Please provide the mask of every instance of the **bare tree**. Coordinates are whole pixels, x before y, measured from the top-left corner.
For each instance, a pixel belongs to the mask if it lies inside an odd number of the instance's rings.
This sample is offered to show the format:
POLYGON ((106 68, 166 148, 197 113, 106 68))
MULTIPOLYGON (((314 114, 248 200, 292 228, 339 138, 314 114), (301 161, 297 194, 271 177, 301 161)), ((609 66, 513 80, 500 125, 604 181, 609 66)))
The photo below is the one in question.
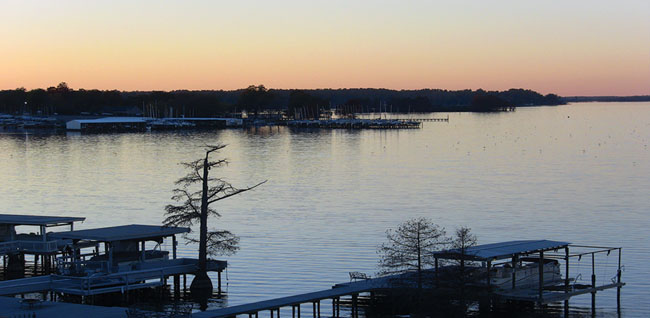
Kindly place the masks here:
POLYGON ((457 250, 460 257, 458 261, 460 264, 461 271, 465 266, 465 257, 467 249, 473 246, 477 245, 477 237, 471 232, 471 228, 467 227, 461 227, 455 230, 455 234, 450 243, 452 249, 457 250))
POLYGON ((460 306, 463 310, 466 309, 466 286, 471 280, 471 271, 467 271, 465 260, 467 253, 467 249, 476 245, 478 241, 476 236, 471 232, 471 228, 467 227, 459 227, 455 232, 450 242, 451 248, 455 250, 459 256, 455 261, 459 265, 456 272, 451 274, 455 282, 454 286, 458 287, 460 306))
POLYGON ((210 155, 222 149, 227 145, 220 144, 205 146, 205 157, 194 161, 181 163, 185 167, 191 171, 187 175, 179 179, 174 183, 179 187, 173 190, 172 200, 179 202, 178 206, 172 204, 165 206, 166 218, 163 223, 167 226, 191 226, 198 223, 200 227, 199 240, 185 236, 189 242, 199 243, 199 255, 198 270, 190 288, 194 292, 212 291, 212 284, 207 274, 207 255, 230 255, 235 253, 238 249, 239 238, 228 230, 208 230, 208 216, 220 217, 219 213, 211 205, 217 202, 252 189, 266 182, 266 180, 248 188, 236 188, 222 178, 208 176, 212 168, 222 167, 228 164, 227 159, 210 160, 210 155), (196 184, 201 184, 201 190, 192 190, 191 187, 196 184))
POLYGON ((433 252, 445 247, 448 241, 445 237, 445 230, 426 218, 414 218, 403 223, 395 230, 390 230, 386 231, 387 241, 378 248, 378 252, 381 256, 379 263, 380 271, 379 275, 388 275, 416 271, 418 288, 422 288, 422 271, 427 268, 431 268, 434 264, 433 252))

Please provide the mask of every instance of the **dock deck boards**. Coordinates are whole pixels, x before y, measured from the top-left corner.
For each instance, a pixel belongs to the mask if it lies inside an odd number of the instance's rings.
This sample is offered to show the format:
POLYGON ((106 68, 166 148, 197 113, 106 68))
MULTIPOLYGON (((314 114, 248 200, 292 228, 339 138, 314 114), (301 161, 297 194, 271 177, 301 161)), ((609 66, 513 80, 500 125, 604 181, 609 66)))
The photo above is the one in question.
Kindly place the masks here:
POLYGON ((20 298, 4 297, 0 297, 0 317, 22 317, 22 315, 30 315, 34 314, 38 317, 58 318, 71 317, 89 317, 98 318, 127 317, 126 312, 126 308, 118 307, 109 307, 74 304, 62 302, 56 302, 44 301, 33 308, 28 308, 22 304, 20 298))
POLYGON ((367 280, 337 285, 342 287, 337 287, 325 290, 272 299, 214 310, 210 310, 193 314, 192 318, 208 318, 231 317, 242 314, 254 313, 260 311, 273 309, 317 301, 324 299, 330 299, 342 296, 370 291, 383 288, 389 287, 389 279, 383 278, 376 278, 367 280))
MULTIPOLYGON (((11 295, 43 291, 64 291, 67 293, 79 295, 92 295, 102 293, 122 290, 122 288, 115 289, 104 289, 118 285, 128 290, 154 286, 153 282, 138 283, 151 280, 161 281, 166 277, 174 275, 190 274, 195 272, 197 260, 189 259, 176 259, 147 264, 152 267, 146 269, 126 272, 121 272, 105 275, 86 277, 76 277, 70 276, 50 275, 4 281, 0 281, 0 295, 11 295)), ((213 270, 222 270, 225 266, 225 262, 219 263, 215 262, 213 270)), ((162 283, 154 285, 161 285, 162 283)))
MULTIPOLYGON (((575 296, 601 291, 607 289, 621 287, 625 285, 625 283, 614 283, 598 286, 579 289, 574 289, 567 292, 561 291, 543 291, 541 303, 545 304, 567 300, 575 296)), ((504 299, 524 301, 539 302, 539 292, 535 289, 510 289, 494 292, 497 296, 504 299)))

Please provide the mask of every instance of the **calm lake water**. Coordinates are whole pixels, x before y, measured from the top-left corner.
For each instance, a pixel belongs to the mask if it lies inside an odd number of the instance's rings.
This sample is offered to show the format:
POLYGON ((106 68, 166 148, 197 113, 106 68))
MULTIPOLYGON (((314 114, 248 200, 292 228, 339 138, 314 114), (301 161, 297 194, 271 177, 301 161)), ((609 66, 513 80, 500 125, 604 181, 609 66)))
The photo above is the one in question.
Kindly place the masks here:
MULTIPOLYGON (((186 173, 178 163, 200 158, 203 144, 224 143, 229 145, 221 154, 231 160, 230 166, 212 172, 242 187, 268 179, 268 183, 255 190, 221 203, 218 208, 223 218, 212 221, 213 227, 226 228, 241 236, 241 251, 228 258, 227 299, 210 306, 234 305, 331 287, 334 283, 345 282, 351 270, 375 274, 377 261, 376 247, 385 240, 385 230, 413 217, 429 217, 450 231, 460 226, 470 226, 482 243, 521 239, 565 240, 574 243, 623 247, 623 276, 622 313, 624 317, 648 317, 650 313, 650 103, 581 103, 555 107, 518 108, 515 112, 494 114, 449 113, 449 123, 431 122, 416 130, 295 130, 284 127, 194 132, 81 135, 77 134, 44 135, 0 132, 0 213, 87 216, 78 229, 134 223, 161 224, 164 206, 169 203, 174 181, 186 173)), ((616 296, 613 290, 597 293, 598 315, 616 316, 616 296)), ((608 266, 597 271, 598 279, 607 281, 615 275, 616 255, 603 260, 608 266)), ((582 273, 582 284, 590 280, 589 258, 572 268, 572 274, 582 273)), ((577 315, 590 305, 590 295, 574 297, 571 304, 577 315)), ((182 256, 195 256, 196 247, 181 245, 182 256)), ((446 117, 446 113, 426 116, 446 117)))

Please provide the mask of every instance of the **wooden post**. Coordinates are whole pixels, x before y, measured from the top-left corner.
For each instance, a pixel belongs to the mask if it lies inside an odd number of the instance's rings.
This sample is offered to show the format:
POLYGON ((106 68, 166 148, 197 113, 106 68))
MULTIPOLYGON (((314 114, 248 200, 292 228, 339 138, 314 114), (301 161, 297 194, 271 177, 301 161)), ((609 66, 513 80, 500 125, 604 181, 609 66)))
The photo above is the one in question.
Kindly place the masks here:
POLYGON ((295 318, 295 313, 296 309, 295 305, 292 305, 292 318, 295 318))
POLYGON ((564 280, 565 293, 569 292, 568 291, 569 285, 569 246, 565 247, 565 282, 564 280))
POLYGON ((141 249, 140 258, 141 262, 144 262, 146 260, 145 251, 145 241, 143 240, 140 245, 141 245, 141 249))
POLYGON ((540 250, 539 255, 539 270, 538 268, 539 274, 539 292, 538 290, 539 295, 538 296, 539 300, 539 304, 542 305, 543 301, 543 296, 544 276, 543 274, 544 270, 544 252, 540 250))
POLYGON ((297 318, 300 318, 300 304, 298 304, 297 307, 297 318))
POLYGON ((314 301, 313 304, 313 317, 316 318, 316 313, 317 315, 316 308, 316 301, 314 301))
POLYGON ((336 299, 336 317, 340 317, 340 299, 338 296, 336 299))
MULTIPOLYGON (((490 292, 491 284, 490 269, 491 271, 491 261, 487 261, 487 282, 488 292, 490 292)), ((463 285, 465 282, 466 281, 463 281, 463 285)), ((464 277, 463 278, 464 280, 464 277)))
POLYGON ((620 312, 620 304, 621 288, 620 283, 621 285, 621 277, 622 273, 621 268, 621 248, 619 248, 618 251, 618 262, 617 279, 617 283, 619 284, 617 287, 617 308, 620 312))
POLYGON ((177 257, 177 242, 176 237, 174 234, 172 237, 172 253, 173 259, 176 259, 177 257))
POLYGON ((516 287, 516 272, 518 255, 514 255, 512 258, 512 289, 515 289, 516 287))
POLYGON ((111 273, 112 273, 113 261, 113 244, 111 243, 106 243, 104 244, 108 244, 108 263, 109 261, 108 268, 108 272, 111 273))
POLYGON ((591 278, 592 284, 592 288, 594 288, 594 289, 591 293, 591 298, 592 314, 596 313, 595 312, 595 306, 596 290, 595 292, 596 285, 595 266, 595 253, 592 253, 592 274, 591 278))
POLYGON ((175 300, 180 298, 180 275, 176 274, 177 275, 173 275, 174 293, 175 300))
POLYGON ((317 303, 317 307, 318 315, 317 313, 318 318, 320 318, 321 314, 320 316, 320 299, 317 303))
POLYGON ((41 257, 41 269, 42 273, 46 273, 49 267, 47 262, 46 259, 47 256, 44 254, 42 254, 41 257))
POLYGON ((35 276, 37 273, 38 262, 39 256, 38 254, 34 254, 34 268, 33 272, 35 276))
POLYGON ((439 275, 438 271, 439 267, 438 259, 435 255, 434 257, 435 265, 434 270, 436 287, 439 287, 439 275))
POLYGON ((277 308, 277 318, 280 318, 280 308, 277 308))
POLYGON ((221 281, 221 271, 218 271, 218 295, 221 295, 222 291, 221 284, 222 286, 221 281))
POLYGON ((353 294, 352 297, 352 317, 354 318, 358 317, 357 306, 357 300, 358 294, 353 294))
MULTIPOLYGON (((564 283, 565 293, 569 293, 569 264, 570 260, 569 253, 569 246, 565 247, 565 279, 564 283)), ((568 315, 568 306, 569 304, 568 295, 566 300, 565 298, 564 305, 564 310, 566 315, 568 315)))
POLYGON ((274 316, 274 310, 272 309, 270 309, 270 318, 273 318, 274 316))

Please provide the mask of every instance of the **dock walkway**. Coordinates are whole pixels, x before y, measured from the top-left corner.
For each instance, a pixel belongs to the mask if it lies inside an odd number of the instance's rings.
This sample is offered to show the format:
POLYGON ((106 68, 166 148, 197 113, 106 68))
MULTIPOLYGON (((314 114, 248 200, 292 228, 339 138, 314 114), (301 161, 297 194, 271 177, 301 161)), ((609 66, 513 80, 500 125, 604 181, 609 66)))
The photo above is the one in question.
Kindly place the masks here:
POLYGON ((118 307, 108 307, 66 303, 64 302, 55 302, 45 301, 41 302, 36 306, 30 309, 21 303, 22 298, 0 297, 0 317, 18 317, 29 316, 54 318, 73 317, 115 318, 126 317, 126 308, 118 307))
POLYGON ((322 300, 329 299, 335 300, 343 296, 352 295, 356 295, 360 293, 386 288, 390 288, 390 279, 395 277, 384 277, 335 285, 333 288, 314 292, 278 298, 262 301, 202 312, 193 314, 192 318, 211 318, 232 317, 243 314, 254 314, 266 310, 278 310, 283 307, 293 307, 305 303, 312 303, 316 304, 322 300))
MULTIPOLYGON (((102 275, 77 277, 73 276, 50 275, 4 281, 0 282, 0 295, 11 295, 47 291, 52 291, 84 296, 138 289, 164 285, 166 277, 196 272, 197 260, 180 258, 178 259, 147 263, 151 268, 139 270, 102 275)), ((214 261, 209 263, 209 270, 221 270, 226 267, 225 262, 214 261)))

